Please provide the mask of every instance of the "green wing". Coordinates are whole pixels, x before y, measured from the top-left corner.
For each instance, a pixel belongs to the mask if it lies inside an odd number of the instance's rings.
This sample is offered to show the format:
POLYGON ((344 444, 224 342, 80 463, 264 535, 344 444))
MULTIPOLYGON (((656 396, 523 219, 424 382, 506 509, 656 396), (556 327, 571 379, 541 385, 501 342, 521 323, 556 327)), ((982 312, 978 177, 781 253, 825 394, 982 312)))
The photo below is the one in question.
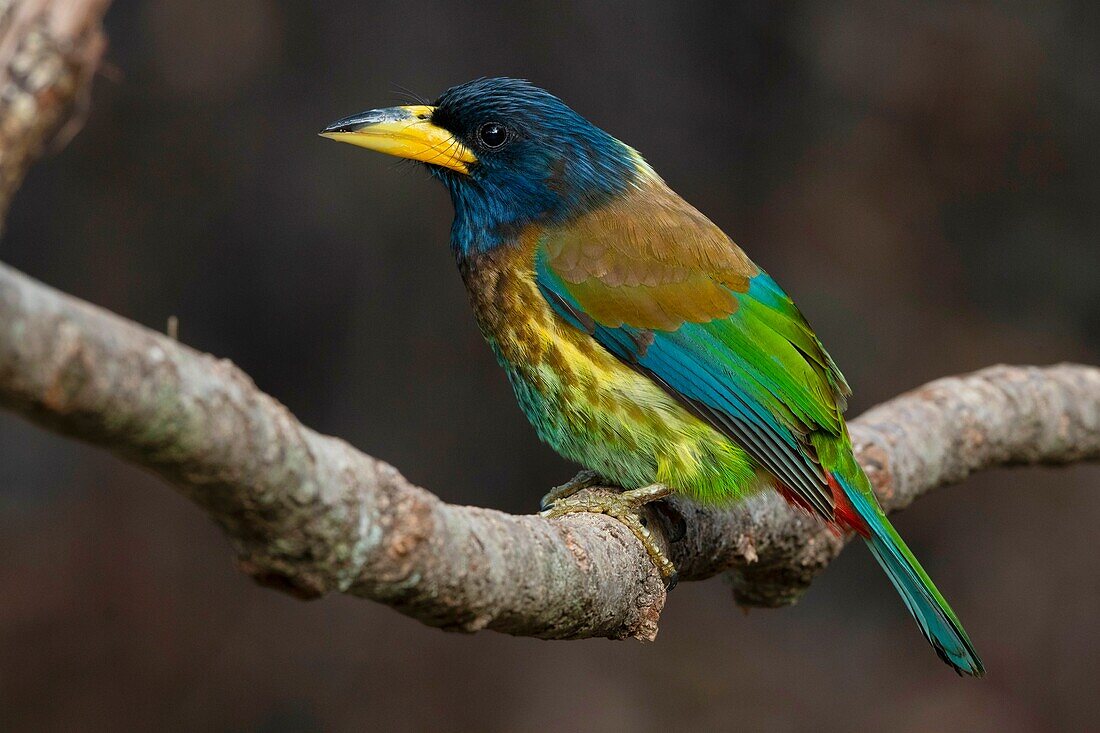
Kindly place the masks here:
POLYGON ((656 381, 694 413, 731 438, 785 486, 825 518, 833 518, 833 496, 810 436, 821 431, 838 437, 845 432, 841 415, 850 392, 845 380, 791 299, 711 222, 664 186, 634 194, 561 228, 543 232, 536 256, 536 276, 541 292, 553 308, 569 322, 588 333, 615 356, 656 381))

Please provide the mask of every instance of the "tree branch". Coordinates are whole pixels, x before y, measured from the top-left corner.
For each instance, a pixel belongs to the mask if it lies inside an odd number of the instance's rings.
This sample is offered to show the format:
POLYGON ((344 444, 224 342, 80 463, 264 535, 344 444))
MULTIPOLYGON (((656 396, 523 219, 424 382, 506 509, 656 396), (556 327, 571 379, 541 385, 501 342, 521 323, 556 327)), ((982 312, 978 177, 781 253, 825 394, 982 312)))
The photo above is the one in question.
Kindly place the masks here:
MULTIPOLYGON (((228 531, 246 572, 262 582, 307 598, 338 590, 382 602, 431 625, 468 630, 484 628, 551 639, 597 636, 652 638, 665 597, 661 581, 641 547, 620 524, 603 516, 573 516, 555 521, 448 504, 406 481, 394 468, 301 425, 280 403, 259 391, 241 370, 0 266, 0 403, 54 430, 98 444, 164 477, 202 507, 228 531)), ((942 379, 875 408, 851 424, 858 454, 888 511, 902 508, 926 491, 992 465, 1059 464, 1100 457, 1100 368, 1064 365, 1049 368, 998 366, 964 377, 942 379)), ((737 568, 736 593, 742 603, 773 606, 792 602, 844 543, 769 492, 729 511, 678 503, 689 525, 687 537, 668 548, 685 581, 699 579, 737 568)))
POLYGON ((90 81, 105 47, 105 40, 100 23, 110 0, 0 0, 0 225, 4 219, 11 199, 30 165, 51 143, 62 145, 78 131, 88 104, 91 87, 90 81))
MULTIPOLYGON (((208 512, 228 532, 245 572, 264 583, 306 598, 338 591, 376 600, 432 626, 471 631, 484 628, 545 638, 626 637, 653 639, 665 598, 662 581, 633 535, 615 521, 603 516, 571 516, 555 521, 450 504, 405 480, 396 470, 339 440, 310 431, 234 366, 53 289, 0 264, 0 404, 54 431, 98 444, 164 478, 208 512)), ((1100 368, 1062 364, 1051 368, 997 366, 968 376, 942 379, 875 408, 851 424, 858 455, 888 511, 900 509, 931 488, 959 481, 974 471, 996 465, 1059 464, 1100 458, 1100 368)), ((82 92, 103 46, 98 24, 105 0, 0 2, 0 215, 29 164, 59 127, 82 92)), ((657 522, 651 522, 686 581, 735 569, 735 594, 740 603, 773 606, 792 603, 843 546, 843 542, 769 492, 728 511, 677 503, 687 522, 687 537, 668 548, 657 522)), ((531 487, 532 504, 542 489, 531 487)))

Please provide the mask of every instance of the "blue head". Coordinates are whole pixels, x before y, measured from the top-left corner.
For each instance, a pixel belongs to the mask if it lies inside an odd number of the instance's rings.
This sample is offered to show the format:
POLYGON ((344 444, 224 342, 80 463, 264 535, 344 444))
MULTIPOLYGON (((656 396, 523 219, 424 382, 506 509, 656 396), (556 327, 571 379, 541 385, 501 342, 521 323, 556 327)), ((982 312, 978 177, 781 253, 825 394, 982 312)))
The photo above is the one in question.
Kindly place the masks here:
POLYGON ((447 90, 430 106, 399 107, 372 111, 337 121, 321 134, 422 162, 449 190, 456 211, 451 244, 462 255, 508 244, 521 229, 531 223, 559 223, 602 204, 632 184, 639 174, 637 153, 584 119, 553 95, 525 81, 507 78, 477 79, 447 90))

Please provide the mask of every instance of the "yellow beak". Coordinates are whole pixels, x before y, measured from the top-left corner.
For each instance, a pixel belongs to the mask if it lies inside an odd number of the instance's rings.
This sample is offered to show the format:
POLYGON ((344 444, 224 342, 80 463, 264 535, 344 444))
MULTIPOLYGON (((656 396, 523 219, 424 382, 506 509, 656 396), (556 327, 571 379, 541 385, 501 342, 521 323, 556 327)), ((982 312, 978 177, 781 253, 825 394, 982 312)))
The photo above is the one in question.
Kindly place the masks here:
POLYGON ((445 167, 463 173, 468 173, 470 165, 476 163, 477 159, 473 152, 446 130, 433 124, 431 118, 434 108, 430 106, 414 105, 373 110, 336 121, 321 131, 321 136, 391 155, 445 167))

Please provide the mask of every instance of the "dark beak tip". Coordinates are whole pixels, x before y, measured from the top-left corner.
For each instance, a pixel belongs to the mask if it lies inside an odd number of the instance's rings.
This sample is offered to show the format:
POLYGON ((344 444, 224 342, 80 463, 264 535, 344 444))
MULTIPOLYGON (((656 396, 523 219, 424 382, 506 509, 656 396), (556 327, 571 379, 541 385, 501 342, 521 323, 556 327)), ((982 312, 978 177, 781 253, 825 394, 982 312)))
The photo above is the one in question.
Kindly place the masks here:
POLYGON ((326 127, 320 134, 355 133, 375 124, 400 121, 410 118, 410 113, 406 108, 397 107, 371 110, 337 120, 326 127))

